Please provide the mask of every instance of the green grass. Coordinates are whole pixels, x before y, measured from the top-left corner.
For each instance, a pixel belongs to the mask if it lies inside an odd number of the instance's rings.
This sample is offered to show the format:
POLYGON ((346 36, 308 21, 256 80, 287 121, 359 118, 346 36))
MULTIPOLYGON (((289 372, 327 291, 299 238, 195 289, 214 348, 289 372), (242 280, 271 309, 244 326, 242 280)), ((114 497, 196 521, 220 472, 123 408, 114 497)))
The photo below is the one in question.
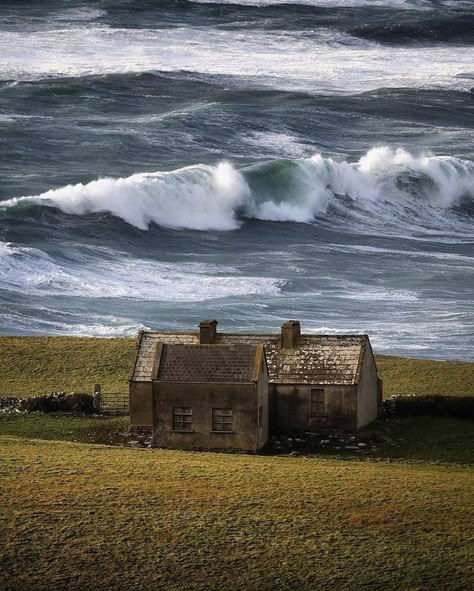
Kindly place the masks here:
MULTIPOLYGON (((122 418, 80 417, 61 414, 0 415, 0 588, 4 591, 77 589, 130 590, 273 590, 350 591, 363 589, 457 591, 474 588, 474 479, 471 465, 474 457, 474 422, 451 419, 419 417, 382 422, 373 426, 389 439, 362 458, 254 456, 131 449, 100 444, 121 444, 128 420, 122 418)), ((58 390, 89 392, 97 381, 108 392, 127 391, 127 373, 134 354, 133 341, 122 339, 86 339, 51 337, 0 337, 0 393, 26 396, 58 390)), ((377 357, 387 396, 396 393, 474 394, 474 364, 377 357)))
MULTIPOLYGON (((2 369, 0 376, 0 395, 30 396, 50 393, 57 390, 91 392, 95 383, 101 383, 104 393, 128 392, 127 377, 135 354, 134 341, 129 339, 109 339, 66 337, 0 337, 0 362, 2 369)), ((398 357, 376 356, 381 376, 384 381, 384 393, 386 397, 396 394, 451 394, 474 395, 474 363, 424 360, 398 357)))
POLYGON ((464 362, 442 361, 385 356, 376 356, 379 371, 384 383, 384 396, 389 397, 395 394, 420 394, 463 395, 474 395, 474 363, 464 362))
POLYGON ((474 464, 474 421, 440 417, 412 417, 408 418, 395 418, 368 426, 367 431, 378 427, 388 440, 385 444, 379 445, 371 452, 370 456, 375 459, 408 462, 416 462, 474 464))
POLYGON ((0 587, 4 591, 77 589, 132 590, 153 589, 169 591, 235 589, 332 591, 360 589, 458 591, 473 588, 474 495, 472 470, 464 467, 308 458, 232 455, 131 449, 0 435, 0 530, 0 587))
POLYGON ((41 395, 60 390, 92 393, 95 384, 100 383, 104 392, 128 392, 128 372, 133 361, 135 353, 134 340, 126 339, 109 339, 66 337, 0 337, 0 363, 2 370, 0 377, 0 395, 29 396, 41 395))
POLYGON ((123 442, 123 434, 127 432, 129 425, 128 417, 80 416, 63 413, 35 413, 29 414, 5 413, 0 415, 0 435, 8 435, 21 438, 51 440, 90 443, 119 444, 123 442))
MULTIPOLYGON (((385 440, 378 443, 368 456, 344 454, 344 459, 355 459, 398 462, 470 465, 474 464, 474 421, 436 417, 412 417, 414 418, 393 419, 378 422, 361 431, 360 436, 364 440, 364 432, 371 436, 376 430, 385 440)), ((35 439, 116 445, 124 445, 128 440, 124 437, 129 428, 128 417, 79 416, 63 413, 52 413, 48 414, 36 413, 26 414, 6 413, 0 415, 0 436, 10 436, 27 439, 35 439)), ((334 458, 336 452, 321 451, 316 457, 334 458)))

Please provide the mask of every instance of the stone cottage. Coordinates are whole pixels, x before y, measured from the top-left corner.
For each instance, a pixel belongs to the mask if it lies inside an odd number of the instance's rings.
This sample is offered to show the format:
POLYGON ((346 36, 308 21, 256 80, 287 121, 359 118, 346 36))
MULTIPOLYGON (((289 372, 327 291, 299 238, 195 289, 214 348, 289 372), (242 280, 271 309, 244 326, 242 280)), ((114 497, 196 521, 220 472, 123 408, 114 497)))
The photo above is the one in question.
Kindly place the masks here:
MULTIPOLYGON (((285 321, 279 334, 219 333, 216 320, 200 322, 199 332, 141 332, 138 337, 136 359, 130 374, 130 418, 132 426, 153 427, 155 443, 160 446, 210 448, 233 447, 256 450, 262 446, 267 432, 288 431, 294 432, 332 427, 356 430, 377 418, 381 402, 381 385, 368 335, 304 335, 298 321, 285 321), (232 437, 217 436, 213 427, 213 409, 219 408, 232 412, 232 437), (174 409, 192 409, 192 428, 180 432, 173 417, 174 409), (260 359, 258 351, 262 351, 260 374, 253 373, 250 381, 250 365, 260 359), (244 406, 249 411, 243 420, 244 406), (255 425, 264 430, 256 432, 255 425)), ((180 421, 184 422, 184 410, 180 421)))
POLYGON ((179 344, 160 344, 156 360, 156 376, 153 387, 152 420, 155 444, 163 447, 186 448, 236 449, 256 452, 264 446, 268 439, 268 373, 263 344, 231 344, 227 345, 179 344))

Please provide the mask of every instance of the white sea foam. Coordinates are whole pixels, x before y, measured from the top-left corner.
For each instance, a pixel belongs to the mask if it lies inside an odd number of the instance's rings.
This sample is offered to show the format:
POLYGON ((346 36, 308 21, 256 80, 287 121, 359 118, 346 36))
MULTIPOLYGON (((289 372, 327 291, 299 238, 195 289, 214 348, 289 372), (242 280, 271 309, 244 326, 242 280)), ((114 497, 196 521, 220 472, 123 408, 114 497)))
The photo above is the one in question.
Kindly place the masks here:
POLYGON ((15 199, 1 203, 1 206, 9 206, 27 202, 60 208, 67 213, 80 215, 97 212, 109 212, 135 226, 144 229, 152 222, 163 226, 181 228, 229 230, 239 227, 234 213, 245 201, 250 194, 248 186, 242 176, 229 164, 223 163, 215 167, 200 165, 181 169, 175 172, 167 173, 137 174, 127 178, 113 179, 108 178, 94 181, 86 185, 80 184, 67 186, 56 190, 52 190, 37 196, 15 199))
POLYGON ((28 313, 21 313, 17 311, 8 311, 2 314, 0 329, 1 333, 6 334, 10 333, 31 335, 36 334, 42 335, 46 333, 51 335, 58 334, 65 334, 69 336, 91 336, 108 338, 113 337, 135 336, 139 330, 150 330, 149 326, 134 321, 128 318, 102 314, 81 313, 69 314, 59 310, 42 306, 37 306, 28 313))
POLYGON ((85 256, 66 261, 55 259, 39 249, 14 246, 7 243, 0 243, 0 288, 35 295, 52 295, 94 298, 124 298, 147 301, 178 302, 202 301, 237 296, 278 294, 282 282, 273 278, 244 276, 237 273, 235 269, 198 263, 165 263, 149 260, 132 258, 120 253, 109 253, 109 257, 85 256))
POLYGON ((354 300, 362 302, 391 302, 402 303, 415 302, 419 300, 419 296, 415 291, 407 289, 390 289, 383 287, 365 285, 353 282, 351 283, 347 282, 342 289, 334 293, 335 298, 354 300))
POLYGON ((50 20, 64 22, 89 22, 106 15, 107 10, 89 7, 77 7, 75 8, 65 8, 48 14, 48 19, 50 20))
MULTIPOLYGON (((428 221, 435 221, 443 227, 449 224, 443 211, 474 197, 474 164, 451 157, 415 156, 401 149, 395 151, 388 148, 374 148, 356 163, 340 162, 317 155, 309 159, 295 161, 294 166, 282 173, 277 162, 270 166, 268 176, 278 172, 280 186, 285 174, 286 193, 276 192, 271 178, 260 180, 257 188, 251 189, 255 168, 238 172, 230 163, 222 163, 215 167, 199 165, 168 172, 136 174, 126 178, 113 179, 107 178, 48 191, 40 195, 15 198, 1 202, 0 209, 34 204, 58 208, 67 213, 78 215, 101 212, 108 212, 141 229, 146 229, 150 223, 173 228, 232 230, 238 227, 242 216, 265 220, 280 221, 311 222, 318 216, 326 213, 329 204, 336 204, 335 195, 346 196, 355 204, 350 213, 354 222, 397 225, 402 219, 405 230, 420 231, 420 221, 413 216, 425 211, 428 221)), ((427 225, 422 229, 424 233, 436 233, 438 229, 427 225)))
MULTIPOLYGON (((258 6, 291 5, 310 6, 336 8, 368 8, 372 7, 395 8, 409 10, 424 10, 433 8, 433 0, 192 0, 193 2, 203 4, 223 4, 247 6, 258 6)), ((439 0, 436 7, 449 6, 458 8, 472 8, 472 0, 439 0)))
POLYGON ((353 8, 377 6, 410 9, 422 9, 429 6, 431 0, 191 0, 196 3, 205 4, 214 3, 247 6, 268 6, 285 4, 286 5, 294 5, 339 8, 349 7, 353 8))
POLYGON ((264 31, 258 28, 232 31, 209 27, 177 27, 158 29, 116 29, 96 25, 89 27, 68 25, 57 29, 22 32, 5 30, 0 32, 0 77, 4 79, 24 80, 58 76, 67 77, 150 71, 192 71, 202 74, 219 75, 243 78, 252 84, 330 94, 363 92, 382 87, 444 87, 465 89, 465 81, 457 77, 459 73, 472 69, 472 51, 470 47, 389 47, 328 30, 318 30, 309 35, 300 32, 264 31))
POLYGON ((471 256, 447 252, 427 251, 417 248, 414 250, 391 248, 387 248, 364 245, 352 244, 339 244, 315 244, 310 247, 315 254, 325 254, 329 253, 346 254, 354 254, 360 261, 360 255, 372 257, 380 261, 383 259, 398 259, 402 256, 408 266, 413 265, 413 259, 422 260, 423 269, 431 268, 435 271, 449 270, 458 269, 465 273, 470 275, 474 274, 473 261, 473 257, 471 256))
POLYGON ((241 134, 241 141, 246 144, 253 146, 255 150, 255 156, 261 158, 262 154, 280 158, 303 158, 313 151, 308 143, 305 143, 304 138, 295 136, 294 134, 281 132, 247 131, 241 134))
POLYGON ((449 338, 459 330, 459 335, 466 335, 466 324, 469 325, 470 320, 454 314, 448 319, 440 317, 432 310, 428 320, 425 314, 414 314, 408 318, 397 314, 388 320, 383 318, 361 321, 352 321, 345 319, 343 323, 337 320, 322 325, 315 323, 304 323, 304 333, 333 335, 342 334, 369 334, 372 346, 377 352, 394 355, 406 355, 410 353, 414 356, 435 359, 472 359, 472 352, 461 351, 456 344, 456 339, 449 338), (439 347, 439 342, 443 342, 443 347, 439 347))

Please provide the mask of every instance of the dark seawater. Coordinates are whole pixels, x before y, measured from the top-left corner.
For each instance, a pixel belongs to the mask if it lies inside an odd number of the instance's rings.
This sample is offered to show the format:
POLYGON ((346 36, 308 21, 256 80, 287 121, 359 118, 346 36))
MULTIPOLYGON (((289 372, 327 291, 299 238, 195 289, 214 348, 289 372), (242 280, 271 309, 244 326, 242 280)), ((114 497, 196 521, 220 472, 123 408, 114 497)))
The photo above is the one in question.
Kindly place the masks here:
POLYGON ((378 352, 426 357, 474 360, 474 229, 474 36, 474 2, 459 0, 301 0, 182 1, 110 0, 45 2, 3 1, 0 6, 0 333, 9 334, 133 335, 139 328, 191 329, 203 318, 217 317, 223 330, 275 331, 283 319, 299 318, 306 332, 368 332, 378 352))

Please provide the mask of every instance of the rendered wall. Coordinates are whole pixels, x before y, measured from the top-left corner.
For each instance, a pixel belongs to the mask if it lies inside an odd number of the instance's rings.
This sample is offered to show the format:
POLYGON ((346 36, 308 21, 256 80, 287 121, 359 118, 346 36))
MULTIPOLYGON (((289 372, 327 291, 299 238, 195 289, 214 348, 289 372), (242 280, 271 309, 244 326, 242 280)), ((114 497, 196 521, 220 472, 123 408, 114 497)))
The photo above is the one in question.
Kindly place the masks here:
POLYGON ((153 395, 153 440, 155 446, 183 449, 235 449, 254 452, 258 450, 258 396, 256 384, 183 384, 154 382, 153 395), (233 433, 212 432, 212 408, 230 408, 233 412, 233 433), (193 433, 181 432, 172 430, 172 407, 191 407, 193 412, 192 425, 193 433))
MULTIPOLYGON (((269 436, 270 426, 269 403, 269 391, 268 374, 265 367, 264 371, 260 372, 259 380, 257 384, 258 402, 258 407, 262 406, 262 421, 258 429, 258 449, 262 448, 267 443, 269 436)), ((265 361, 263 361, 264 365, 265 361)))
POLYGON ((368 345, 365 350, 361 374, 358 387, 357 422, 357 428, 360 428, 375 420, 378 416, 379 410, 379 385, 376 366, 370 345, 368 345))
POLYGON ((348 429, 355 429, 357 425, 357 388, 353 386, 334 386, 313 384, 315 385, 274 385, 272 395, 272 420, 271 429, 277 431, 284 431, 314 429, 323 426, 348 429), (311 417, 311 388, 320 388, 325 390, 325 413, 328 418, 324 421, 316 417, 311 417))
POLYGON ((134 427, 143 426, 152 427, 153 417, 152 394, 152 382, 129 382, 129 389, 130 415, 130 424, 134 427))

